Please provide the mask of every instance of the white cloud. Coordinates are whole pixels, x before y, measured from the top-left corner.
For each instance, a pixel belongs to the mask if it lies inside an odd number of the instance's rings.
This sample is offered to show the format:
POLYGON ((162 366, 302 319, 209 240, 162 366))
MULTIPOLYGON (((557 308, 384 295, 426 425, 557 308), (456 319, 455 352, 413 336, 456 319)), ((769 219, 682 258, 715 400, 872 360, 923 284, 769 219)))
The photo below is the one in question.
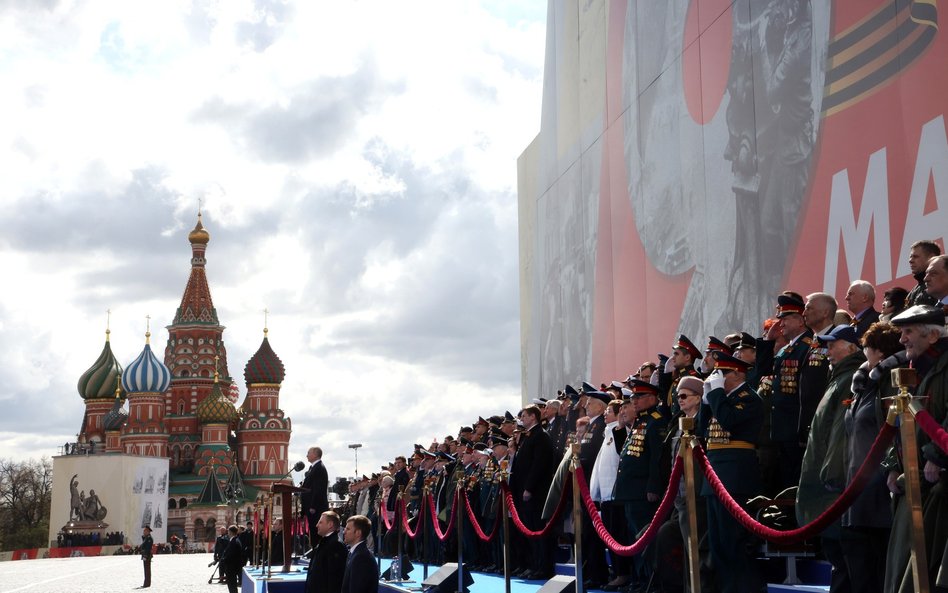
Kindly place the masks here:
POLYGON ((310 444, 323 445, 331 471, 351 472, 349 442, 363 442, 359 468, 371 468, 478 417, 516 408, 519 396, 519 350, 516 199, 516 158, 538 131, 545 28, 545 10, 527 2, 227 2, 67 2, 0 7, 0 159, 6 166, 0 180, 0 267, 8 280, 0 313, 0 403, 14 410, 0 421, 0 450, 17 457, 49 455, 78 429, 83 411, 74 383, 101 350, 106 308, 112 308, 112 345, 124 365, 142 349, 145 313, 153 315, 154 344, 162 344, 187 278, 190 253, 185 239, 201 197, 211 235, 207 271, 228 344, 230 373, 242 384, 243 366, 261 342, 262 308, 270 307, 270 341, 287 366, 281 405, 294 420, 293 453, 301 459, 310 444))

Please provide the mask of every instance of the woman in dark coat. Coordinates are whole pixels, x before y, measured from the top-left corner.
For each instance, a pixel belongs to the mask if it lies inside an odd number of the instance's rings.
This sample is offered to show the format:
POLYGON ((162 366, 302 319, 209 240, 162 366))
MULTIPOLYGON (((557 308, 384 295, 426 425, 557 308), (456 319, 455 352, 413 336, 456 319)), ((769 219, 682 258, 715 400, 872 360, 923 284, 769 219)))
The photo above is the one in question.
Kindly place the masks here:
MULTIPOLYGON (((852 385, 853 397, 844 417, 844 425, 849 439, 848 482, 852 480, 869 451, 885 420, 888 406, 882 398, 894 395, 896 390, 891 384, 890 371, 906 363, 905 353, 899 341, 900 330, 888 322, 876 322, 860 338, 867 360, 854 375, 852 385)), ((852 593, 877 592, 883 590, 887 544, 892 520, 890 495, 886 483, 887 469, 880 466, 862 492, 843 516, 841 540, 844 556, 850 572, 852 593)))

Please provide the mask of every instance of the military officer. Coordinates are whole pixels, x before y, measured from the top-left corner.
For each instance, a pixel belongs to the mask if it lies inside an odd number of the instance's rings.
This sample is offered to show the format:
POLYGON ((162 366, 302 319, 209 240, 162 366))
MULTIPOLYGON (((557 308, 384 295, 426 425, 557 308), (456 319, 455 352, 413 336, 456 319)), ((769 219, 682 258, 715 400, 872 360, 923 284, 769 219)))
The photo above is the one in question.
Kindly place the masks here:
POLYGON ((801 373, 810 353, 810 345, 813 339, 813 331, 806 325, 803 315, 805 303, 801 295, 788 291, 778 295, 776 316, 778 320, 768 331, 765 337, 757 342, 755 367, 760 376, 772 375, 771 394, 772 409, 771 414, 771 438, 777 452, 777 488, 782 489, 797 485, 804 448, 800 441, 799 427, 801 406, 799 393, 801 373), (787 344, 775 354, 774 347, 778 332, 787 340, 787 344))
MULTIPOLYGON (((624 506, 628 534, 632 538, 648 525, 656 510, 668 480, 667 463, 662 462, 669 417, 664 406, 659 402, 660 388, 634 378, 630 383, 634 418, 624 444, 617 469, 614 500, 624 506)), ((633 578, 639 583, 646 583, 651 563, 643 554, 634 558, 633 578)))
MULTIPOLYGON (((730 495, 741 505, 759 493, 759 471, 755 447, 763 420, 761 400, 757 393, 748 387, 745 380, 750 364, 724 353, 715 353, 715 371, 704 381, 702 403, 698 416, 699 436, 704 437, 708 460, 730 495)), ((753 565, 750 534, 736 522, 706 481, 702 488, 707 508, 709 546, 713 567, 727 567, 715 572, 721 593, 744 593, 760 590, 760 583, 753 565)))
POLYGON ((695 368, 695 362, 702 358, 702 354, 689 338, 680 334, 673 346, 671 357, 666 360, 659 376, 658 384, 662 403, 674 412, 677 412, 677 402, 675 397, 677 384, 681 377, 688 376, 701 376, 695 368))

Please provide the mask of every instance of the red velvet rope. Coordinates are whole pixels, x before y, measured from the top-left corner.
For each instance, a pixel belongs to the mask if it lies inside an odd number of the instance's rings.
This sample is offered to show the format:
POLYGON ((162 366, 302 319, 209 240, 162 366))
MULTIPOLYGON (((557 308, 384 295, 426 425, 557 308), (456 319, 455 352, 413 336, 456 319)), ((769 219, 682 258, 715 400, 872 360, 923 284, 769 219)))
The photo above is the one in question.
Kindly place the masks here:
POLYGON ((896 430, 892 425, 884 424, 867 455, 853 479, 838 499, 819 516, 808 524, 792 530, 784 531, 775 530, 756 521, 731 497, 714 471, 703 449, 697 446, 693 449, 695 459, 704 472, 714 493, 736 520, 755 535, 773 543, 787 544, 795 543, 819 534, 845 511, 859 495, 874 473, 879 471, 879 464, 884 453, 896 430))
POLYGON ((546 525, 539 531, 533 531, 526 527, 519 516, 514 503, 513 496, 506 482, 502 482, 502 487, 505 501, 511 520, 518 530, 525 536, 532 539, 542 538, 551 532, 559 517, 565 508, 569 490, 569 481, 564 489, 552 516, 549 519, 546 525))
MULTIPOLYGON (((421 516, 419 513, 419 520, 414 531, 411 530, 409 523, 407 510, 405 500, 400 498, 398 502, 399 513, 401 516, 402 526, 407 536, 411 539, 415 539, 419 532, 419 527, 421 524, 421 516)), ((423 496, 421 505, 424 506, 424 498, 428 496, 427 492, 423 496)))
POLYGON ((943 452, 948 453, 948 434, 927 411, 922 410, 914 414, 919 426, 943 452))
POLYGON ((666 492, 648 527, 641 537, 632 544, 627 546, 621 544, 615 540, 607 530, 590 495, 587 482, 582 467, 577 467, 575 471, 581 497, 598 535, 611 552, 621 556, 632 556, 642 553, 657 535, 659 528, 663 525, 670 514, 679 489, 679 483, 683 473, 683 461, 679 455, 675 461, 666 492))
POLYGON ((428 506, 433 527, 436 537, 441 541, 445 541, 453 529, 456 518, 457 505, 458 503, 457 499, 458 497, 457 490, 455 490, 453 498, 454 502, 452 506, 450 518, 444 531, 441 531, 433 497, 429 496, 428 501, 428 506))
POLYGON ((472 508, 470 505, 466 492, 462 492, 461 496, 463 498, 469 521, 473 528, 479 539, 485 542, 489 542, 495 537, 498 532, 498 525, 502 522, 500 517, 496 518, 491 532, 489 535, 485 534, 482 528, 479 524, 472 508))
POLYGON ((384 500, 380 500, 379 505, 379 514, 382 518, 386 531, 390 531, 394 524, 394 519, 390 521, 387 517, 387 514, 384 500))

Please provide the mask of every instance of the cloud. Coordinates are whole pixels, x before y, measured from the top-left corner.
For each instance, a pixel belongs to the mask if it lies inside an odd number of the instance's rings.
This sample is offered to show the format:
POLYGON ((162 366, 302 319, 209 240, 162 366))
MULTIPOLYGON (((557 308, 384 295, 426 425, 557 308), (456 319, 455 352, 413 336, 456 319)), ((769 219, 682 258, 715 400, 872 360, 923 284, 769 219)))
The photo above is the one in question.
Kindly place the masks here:
POLYGON ((386 97, 399 92, 399 85, 384 83, 378 75, 376 67, 371 61, 365 61, 350 76, 326 77, 310 81, 270 104, 262 106, 245 103, 232 103, 219 96, 210 98, 194 114, 194 121, 200 123, 214 123, 226 128, 236 128, 240 133, 234 139, 244 144, 259 158, 266 162, 296 164, 328 155, 340 147, 352 133, 361 115, 380 104, 386 97))
POLYGON ((14 411, 0 422, 0 449, 37 457, 77 431, 84 410, 74 383, 99 354, 107 309, 111 309, 113 350, 124 365, 142 350, 145 313, 152 316, 153 343, 162 345, 187 280, 191 255, 187 237, 201 199, 210 236, 206 269, 228 350, 229 370, 244 392, 242 369, 262 340, 263 308, 269 308, 270 341, 288 368, 280 403, 295 424, 291 450, 302 456, 311 444, 323 445, 331 471, 351 472, 349 442, 364 442, 359 466, 372 467, 477 418, 519 405, 519 365, 516 158, 538 131, 545 16, 533 3, 398 3, 217 2, 200 0, 183 5, 49 4, 44 7, 0 4, 6 92, 0 99, 0 159, 8 165, 0 182, 0 265, 10 279, 0 311, 0 400, 14 411))

